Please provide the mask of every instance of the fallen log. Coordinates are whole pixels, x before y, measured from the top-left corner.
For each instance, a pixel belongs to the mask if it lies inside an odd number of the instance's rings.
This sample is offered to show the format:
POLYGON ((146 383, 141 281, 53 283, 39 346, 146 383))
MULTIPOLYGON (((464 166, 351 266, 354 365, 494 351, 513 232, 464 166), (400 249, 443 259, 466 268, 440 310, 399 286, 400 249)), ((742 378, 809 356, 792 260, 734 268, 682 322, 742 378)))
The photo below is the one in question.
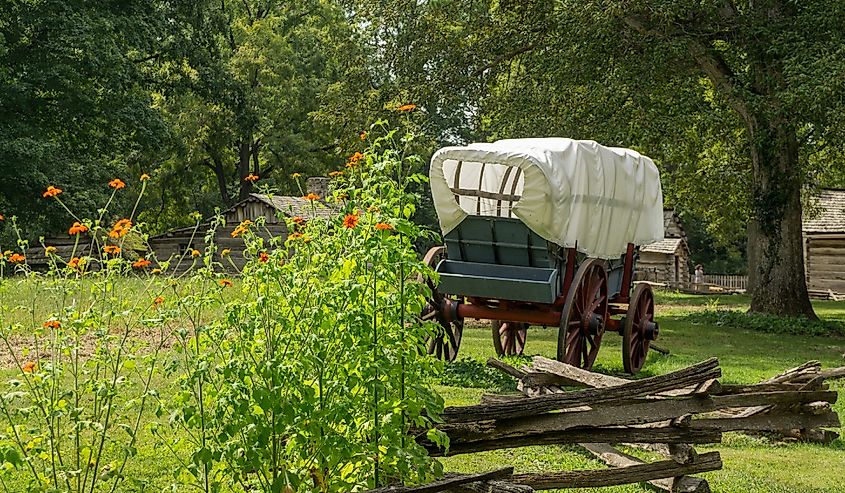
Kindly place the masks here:
POLYGON ((723 466, 718 452, 711 452, 700 455, 697 461, 690 464, 682 465, 670 460, 656 462, 602 470, 571 471, 554 473, 534 474, 518 474, 511 477, 511 482, 528 485, 537 490, 601 487, 612 486, 631 483, 646 482, 652 480, 717 470, 723 466))
POLYGON ((445 422, 458 422, 510 418, 533 415, 583 405, 590 406, 604 402, 642 396, 693 384, 697 384, 719 377, 721 373, 716 358, 670 373, 636 381, 631 381, 617 386, 597 389, 593 388, 560 394, 552 394, 511 402, 494 403, 460 407, 449 407, 444 410, 441 416, 445 422))
MULTIPOLYGON (((656 488, 674 493, 709 493, 710 489, 706 480, 687 476, 674 477, 649 480, 647 482, 656 488)), ((645 463, 641 460, 622 452, 608 444, 590 443, 578 444, 606 464, 613 467, 627 467, 645 463)), ((660 446, 663 444, 637 444, 640 445, 656 445, 660 446)))

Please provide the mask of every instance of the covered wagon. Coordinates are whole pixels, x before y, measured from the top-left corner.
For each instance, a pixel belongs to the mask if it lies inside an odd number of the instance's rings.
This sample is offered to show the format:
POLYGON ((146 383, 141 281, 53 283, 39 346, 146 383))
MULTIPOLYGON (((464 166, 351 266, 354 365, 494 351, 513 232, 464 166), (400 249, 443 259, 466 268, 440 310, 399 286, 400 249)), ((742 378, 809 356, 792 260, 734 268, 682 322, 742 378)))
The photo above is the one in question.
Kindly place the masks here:
POLYGON ((557 359, 587 369, 593 365, 606 329, 617 332, 623 337, 623 361, 626 371, 636 373, 645 362, 650 342, 658 336, 658 326, 654 319, 654 301, 650 286, 643 284, 632 290, 632 277, 638 246, 663 239, 663 202, 658 170, 650 159, 633 150, 607 147, 588 141, 559 138, 501 140, 497 142, 441 149, 433 156, 430 169, 431 190, 445 245, 431 249, 424 259, 437 271, 437 282, 431 282, 432 295, 422 317, 439 321, 439 329, 427 342, 428 352, 450 361, 457 357, 465 318, 491 320, 494 349, 500 354, 520 354, 524 350, 528 326, 559 327, 557 359))

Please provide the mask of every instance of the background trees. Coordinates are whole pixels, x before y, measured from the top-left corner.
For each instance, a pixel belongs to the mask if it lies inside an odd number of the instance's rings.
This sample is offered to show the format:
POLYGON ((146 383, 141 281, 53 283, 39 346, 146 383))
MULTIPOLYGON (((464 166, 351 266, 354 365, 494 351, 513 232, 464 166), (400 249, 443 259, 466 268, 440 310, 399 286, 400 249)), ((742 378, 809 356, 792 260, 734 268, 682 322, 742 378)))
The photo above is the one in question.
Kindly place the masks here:
POLYGON ((519 136, 562 135, 636 148, 654 157, 662 168, 667 202, 686 218, 694 240, 714 258, 742 259, 747 247, 755 310, 812 315, 804 288, 799 231, 802 190, 845 183, 842 160, 845 51, 842 2, 774 0, 741 3, 734 0, 600 0, 596 1, 388 0, 373 3, 359 0, 104 2, 12 0, 0 6, 0 171, 0 209, 61 230, 48 207, 34 199, 49 182, 87 189, 75 206, 84 208, 94 180, 155 170, 144 218, 159 230, 183 224, 194 209, 204 214, 237 201, 253 188, 244 178, 252 173, 283 191, 295 192, 290 172, 319 173, 341 163, 366 125, 399 103, 414 102, 422 110, 412 123, 424 136, 419 145, 429 151, 441 144, 519 136))
MULTIPOLYGON (((707 220, 712 232, 729 239, 747 233, 753 310, 813 316, 804 281, 800 228, 802 187, 829 183, 842 151, 833 142, 841 142, 845 63, 845 26, 835 20, 845 13, 842 3, 772 0, 753 2, 680 0, 671 2, 649 0, 584 2, 571 0, 538 2, 429 2, 413 17, 411 32, 438 45, 415 53, 428 59, 413 59, 413 66, 439 80, 419 93, 425 98, 436 87, 436 104, 447 106, 456 95, 466 98, 451 110, 469 114, 476 135, 491 138, 536 135, 565 135, 638 148, 659 160, 664 171, 669 202, 707 220), (456 94, 451 87, 470 88, 456 94)), ((401 53, 405 42, 394 48, 401 53)))

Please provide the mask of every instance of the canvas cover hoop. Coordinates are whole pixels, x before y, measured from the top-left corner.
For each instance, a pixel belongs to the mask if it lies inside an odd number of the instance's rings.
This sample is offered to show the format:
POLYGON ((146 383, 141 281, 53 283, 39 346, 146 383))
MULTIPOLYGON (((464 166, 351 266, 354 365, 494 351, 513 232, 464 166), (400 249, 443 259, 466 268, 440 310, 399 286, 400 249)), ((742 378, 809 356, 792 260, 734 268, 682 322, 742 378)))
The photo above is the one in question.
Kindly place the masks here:
POLYGON ((593 141, 552 138, 538 139, 510 139, 487 144, 474 144, 464 147, 447 147, 436 152, 432 159, 430 174, 432 195, 443 235, 453 230, 469 215, 517 217, 542 238, 564 247, 574 247, 592 257, 614 259, 625 252, 628 243, 647 244, 663 239, 663 204, 659 173, 652 160, 630 149, 605 147, 593 141))

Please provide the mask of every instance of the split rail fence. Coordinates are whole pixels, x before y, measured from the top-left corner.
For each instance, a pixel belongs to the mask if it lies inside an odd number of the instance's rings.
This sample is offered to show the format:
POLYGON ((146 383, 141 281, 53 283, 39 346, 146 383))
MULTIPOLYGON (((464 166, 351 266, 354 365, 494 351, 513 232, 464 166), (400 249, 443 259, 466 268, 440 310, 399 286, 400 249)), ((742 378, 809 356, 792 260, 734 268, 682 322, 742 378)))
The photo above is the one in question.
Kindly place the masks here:
POLYGON ((606 469, 517 474, 509 467, 485 473, 468 475, 452 474, 439 481, 416 487, 395 486, 371 491, 382 493, 485 492, 527 492, 554 489, 598 487, 645 482, 660 490, 689 493, 710 491, 707 481, 690 475, 722 469, 719 452, 697 453, 693 445, 720 443, 723 432, 767 433, 810 441, 830 441, 838 435, 826 428, 840 427, 838 415, 831 408, 838 394, 828 389, 825 379, 845 377, 845 368, 822 370, 819 362, 809 362, 757 384, 733 385, 719 383, 721 371, 715 358, 666 374, 638 380, 629 380, 587 371, 547 358, 535 357, 529 367, 518 369, 492 358, 488 364, 518 379, 519 394, 483 396, 480 404, 445 408, 437 428, 449 436, 449 447, 445 450, 428 440, 423 430, 416 430, 414 438, 434 456, 449 456, 533 445, 576 444, 610 467, 606 469), (648 463, 628 454, 611 444, 620 444, 659 453, 664 459, 648 463))

